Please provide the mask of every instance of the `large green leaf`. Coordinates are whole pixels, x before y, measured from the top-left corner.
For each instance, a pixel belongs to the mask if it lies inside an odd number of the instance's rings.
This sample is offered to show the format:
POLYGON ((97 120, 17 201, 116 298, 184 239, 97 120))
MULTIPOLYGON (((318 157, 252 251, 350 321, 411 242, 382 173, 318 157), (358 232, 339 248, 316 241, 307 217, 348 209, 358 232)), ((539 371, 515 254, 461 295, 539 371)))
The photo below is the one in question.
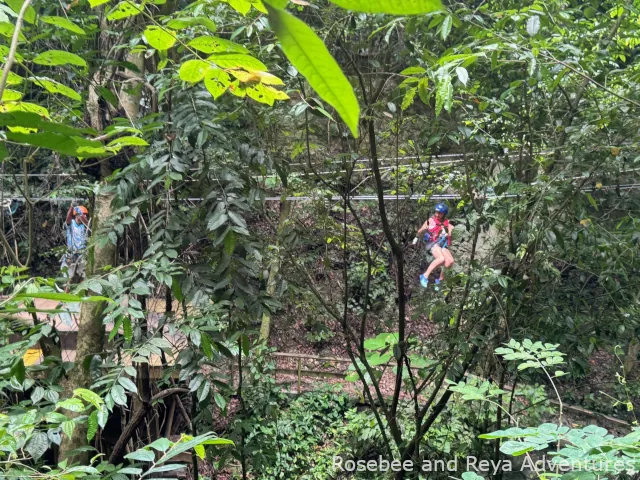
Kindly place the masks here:
POLYGON ((298 71, 305 77, 311 86, 321 98, 334 107, 350 129, 354 137, 358 137, 358 127, 360 110, 356 96, 350 83, 335 60, 331 55, 322 41, 304 22, 284 11, 273 8, 267 4, 270 24, 279 40, 285 54, 298 71))
POLYGON ((201 25, 207 28, 210 32, 215 33, 217 28, 215 23, 208 18, 204 17, 182 17, 170 20, 167 24, 167 27, 176 30, 180 30, 196 25, 201 25))
POLYGON ((223 70, 214 68, 207 71, 204 80, 205 86, 212 96, 216 99, 222 95, 228 88, 231 82, 229 74, 223 70))
POLYGON ((98 296, 83 297, 71 294, 64 293, 44 292, 34 292, 30 293, 21 293, 16 295, 15 299, 20 300, 38 298, 43 299, 56 300, 62 302, 93 302, 106 301, 113 302, 110 298, 98 296))
MULTIPOLYGON (((12 38, 15 31, 15 27, 12 23, 6 22, 0 22, 0 34, 8 39, 12 38)), ((20 41, 26 41, 26 38, 22 32, 19 32, 18 37, 20 41)))
POLYGON ((83 29, 71 21, 66 18, 57 16, 43 16, 39 19, 45 23, 63 28, 77 34, 82 35, 86 33, 83 29))
POLYGON ((56 81, 50 79, 45 77, 29 77, 30 82, 31 81, 48 92, 54 94, 60 94, 68 97, 74 100, 81 101, 82 99, 80 95, 73 89, 56 81))
POLYGON ((107 15, 107 20, 112 21, 121 20, 142 13, 143 9, 140 5, 136 4, 129 0, 124 0, 114 7, 107 15))
POLYGON ((207 72, 212 66, 207 62, 202 60, 189 60, 180 67, 178 74, 181 80, 192 83, 196 83, 202 80, 207 72))
POLYGON ((62 134, 68 136, 93 135, 98 134, 95 130, 88 128, 74 128, 64 124, 46 121, 39 114, 30 112, 20 111, 10 111, 12 112, 0 113, 0 126, 33 128, 44 131, 62 134))
POLYGON ((140 449, 124 456, 124 458, 132 460, 149 462, 153 462, 155 459, 155 454, 150 450, 145 449, 140 449))
POLYGON ((191 40, 188 44, 188 46, 201 52, 209 54, 217 52, 232 53, 238 53, 245 54, 249 53, 249 50, 243 46, 222 38, 211 36, 201 36, 191 40))
POLYGON ((115 147, 136 146, 146 146, 150 145, 143 139, 139 137, 133 136, 124 136, 115 139, 108 144, 108 147, 115 147))
POLYGON ((158 26, 149 26, 144 30, 144 35, 149 45, 158 50, 167 50, 173 46, 177 40, 174 32, 158 26))
POLYGON ((442 5, 440 0, 329 0, 334 4, 346 9, 366 13, 384 13, 396 15, 413 15, 429 13, 435 11, 442 10, 442 5))
MULTIPOLYGON (((36 19, 36 11, 32 6, 28 6, 25 12, 24 21, 31 24, 34 24, 36 19)), ((19 13, 24 3, 24 0, 5 0, 4 3, 10 7, 15 13, 19 13)))
POLYGON ((34 63, 42 65, 55 66, 67 65, 68 64, 84 67, 88 66, 87 65, 86 61, 78 55, 60 50, 48 50, 36 56, 33 60, 34 63))
POLYGON ((27 444, 26 443, 25 449, 33 458, 34 460, 38 460, 45 453, 49 447, 49 440, 47 434, 43 432, 36 432, 27 444))
POLYGON ((268 71, 267 67, 259 60, 249 55, 232 53, 233 54, 216 54, 210 55, 209 60, 213 62, 222 68, 237 69, 244 69, 250 71, 268 71))

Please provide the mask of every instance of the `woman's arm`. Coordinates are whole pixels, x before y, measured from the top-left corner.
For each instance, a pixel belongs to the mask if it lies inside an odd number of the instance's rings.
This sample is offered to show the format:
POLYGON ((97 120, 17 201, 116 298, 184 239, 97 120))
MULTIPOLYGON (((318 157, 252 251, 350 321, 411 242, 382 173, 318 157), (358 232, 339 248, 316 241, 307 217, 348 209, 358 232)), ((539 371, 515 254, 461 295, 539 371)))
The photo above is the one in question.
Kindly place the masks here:
POLYGON ((73 218, 74 208, 73 204, 71 204, 67 213, 66 220, 66 224, 69 225, 70 225, 73 218))
POLYGON ((430 219, 428 219, 417 232, 417 236, 420 237, 423 233, 429 229, 429 225, 430 219))

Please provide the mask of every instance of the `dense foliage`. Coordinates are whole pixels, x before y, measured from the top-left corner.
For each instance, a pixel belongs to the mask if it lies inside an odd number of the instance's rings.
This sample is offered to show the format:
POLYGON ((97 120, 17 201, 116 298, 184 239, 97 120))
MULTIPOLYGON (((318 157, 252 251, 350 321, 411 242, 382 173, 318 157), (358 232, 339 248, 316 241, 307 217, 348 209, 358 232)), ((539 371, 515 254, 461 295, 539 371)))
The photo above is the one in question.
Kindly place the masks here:
MULTIPOLYGON (((591 462, 622 460, 608 475, 634 474, 640 440, 634 424, 638 387, 634 371, 640 349, 638 185, 640 4, 634 0, 522 2, 509 1, 367 0, 122 0, 0 0, 0 137, 3 268, 0 327, 0 476, 54 480, 150 478, 163 475, 230 475, 245 478, 358 478, 359 472, 336 473, 333 456, 351 460, 448 461, 473 456, 497 462, 555 452, 556 462, 531 469, 537 477, 596 478, 591 462), (437 202, 447 202, 454 229, 452 250, 456 260, 439 291, 421 288, 417 278, 431 260, 412 239, 437 202), (57 262, 65 234, 60 226, 71 201, 88 205, 92 222, 85 279, 65 293, 57 262), (296 355, 319 353, 321 367, 348 359, 343 387, 327 388, 316 370, 311 392, 293 398, 277 378, 284 371, 274 350, 296 355), (565 407, 567 402, 615 415, 630 433, 583 425, 565 407), (572 474, 559 470, 574 460, 572 474)), ((379 478, 418 478, 416 471, 378 473, 379 478)), ((480 473, 461 470, 455 475, 470 480, 480 473)))

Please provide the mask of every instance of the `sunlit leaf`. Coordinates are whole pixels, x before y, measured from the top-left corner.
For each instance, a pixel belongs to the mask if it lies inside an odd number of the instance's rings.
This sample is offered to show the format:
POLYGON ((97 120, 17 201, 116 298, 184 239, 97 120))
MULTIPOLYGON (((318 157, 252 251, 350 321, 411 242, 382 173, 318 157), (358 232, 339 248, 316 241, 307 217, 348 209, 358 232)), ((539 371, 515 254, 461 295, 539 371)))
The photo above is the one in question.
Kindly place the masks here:
POLYGON ((175 33, 168 29, 157 26, 148 26, 144 32, 145 39, 149 45, 158 50, 167 50, 172 47, 176 42, 176 38, 175 33))
POLYGON ((133 16, 141 14, 144 8, 137 4, 136 4, 129 0, 124 0, 114 7, 107 15, 107 20, 111 21, 115 21, 124 19, 133 16))
POLYGON ((214 68, 212 68, 206 72, 204 79, 204 84, 207 89, 215 99, 219 98, 227 89, 231 82, 229 74, 223 70, 214 68))
POLYGON ((442 5, 440 0, 329 0, 333 3, 345 9, 350 10, 367 13, 384 13, 396 15, 413 15, 429 13, 435 11, 442 10, 442 5))
POLYGON ((63 17, 55 16, 42 16, 38 19, 45 23, 63 28, 77 34, 82 35, 86 34, 85 30, 80 27, 68 19, 63 17))
POLYGON ((357 138, 360 110, 357 99, 351 85, 335 60, 331 55, 321 39, 302 21, 282 10, 268 7, 270 25, 274 30, 286 56, 296 68, 307 80, 320 97, 335 108, 350 129, 353 135, 357 138))
POLYGON ((211 67, 209 63, 205 61, 201 60, 189 60, 180 67, 178 74, 181 80, 191 83, 196 83, 202 80, 207 72, 211 67))
POLYGON ((68 64, 84 67, 88 66, 87 65, 86 61, 78 55, 72 53, 59 50, 48 50, 36 56, 33 60, 34 63, 42 65, 55 66, 67 65, 68 64))
MULTIPOLYGON (((24 21, 30 24, 34 24, 36 20, 36 11, 31 5, 27 7, 24 16, 24 21)), ((10 7, 15 13, 19 13, 24 3, 24 0, 4 0, 4 3, 10 7)))
POLYGON ((188 44, 188 46, 204 53, 210 54, 215 52, 248 54, 249 50, 245 47, 228 40, 213 36, 201 36, 191 40, 188 44))
POLYGON ((38 86, 45 89, 48 93, 64 95, 74 100, 81 101, 82 99, 76 90, 69 87, 51 79, 44 77, 29 77, 28 80, 29 80, 38 86))
POLYGON ((208 59, 220 67, 234 69, 241 68, 250 71, 268 71, 267 67, 259 60, 249 55, 231 53, 233 54, 213 54, 208 59))

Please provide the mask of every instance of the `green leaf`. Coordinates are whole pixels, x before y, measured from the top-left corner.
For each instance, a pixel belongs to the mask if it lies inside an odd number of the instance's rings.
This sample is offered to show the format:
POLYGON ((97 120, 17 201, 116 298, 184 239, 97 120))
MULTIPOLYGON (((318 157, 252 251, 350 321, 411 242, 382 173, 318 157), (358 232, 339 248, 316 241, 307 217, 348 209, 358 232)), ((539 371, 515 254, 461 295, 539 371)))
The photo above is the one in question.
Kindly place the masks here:
POLYGON ((598 206, 596 200, 592 197, 590 193, 587 193, 585 194, 589 202, 593 208, 597 211, 598 211, 598 206))
POLYGON ((87 441, 91 441, 95 436, 97 432, 98 428, 97 410, 94 410, 88 418, 87 435, 87 441))
POLYGON ((89 0, 89 4, 91 8, 95 8, 96 7, 104 4, 109 2, 111 0, 89 0))
POLYGON ((121 2, 112 9, 107 15, 107 20, 112 21, 122 20, 123 19, 140 14, 143 10, 143 8, 129 0, 126 0, 121 2))
POLYGON ((59 50, 48 50, 36 56, 33 60, 33 62, 40 65, 55 66, 67 65, 69 64, 83 67, 87 67, 86 61, 78 55, 72 53, 59 50))
POLYGON ((451 77, 447 75, 441 79, 438 85, 436 92, 436 115, 438 116, 446 105, 449 104, 449 98, 452 98, 453 92, 451 81, 451 77))
POLYGON ((30 77, 27 79, 40 87, 45 89, 49 93, 56 94, 60 94, 68 97, 74 100, 81 101, 82 99, 79 93, 75 90, 67 86, 55 81, 45 77, 30 77))
POLYGON ((307 80, 311 86, 323 100, 333 106, 350 129, 354 137, 358 137, 358 129, 360 110, 357 99, 351 85, 335 60, 331 55, 321 39, 302 21, 284 11, 275 9, 268 6, 269 22, 280 42, 284 53, 294 66, 307 80))
POLYGON ((201 332, 201 348, 203 352, 207 358, 212 359, 213 357, 213 352, 209 335, 205 332, 201 332))
POLYGON ((230 69, 243 69, 249 71, 268 71, 266 65, 257 59, 249 55, 237 53, 223 54, 216 53, 207 58, 221 68, 230 69))
POLYGON ((524 454, 530 451, 537 449, 538 445, 533 443, 528 442, 514 441, 508 441, 500 446, 500 451, 508 455, 519 456, 524 454))
POLYGON ((123 321, 123 332, 125 339, 126 342, 131 342, 133 337, 133 332, 132 327, 131 320, 129 317, 125 317, 123 321))
POLYGON ((225 408, 227 403, 225 399, 219 392, 215 392, 214 394, 214 398, 215 402, 221 410, 225 410, 223 409, 225 408))
POLYGON ((422 67, 417 66, 413 66, 405 69, 399 74, 404 75, 408 75, 406 76, 413 75, 418 75, 426 73, 426 70, 422 67))
POLYGON ((167 50, 175 44, 177 40, 175 33, 165 28, 157 26, 148 26, 144 32, 144 37, 149 45, 158 50, 167 50))
POLYGON ((534 15, 530 17, 529 16, 526 27, 527 32, 530 36, 534 36, 539 32, 540 28, 540 20, 539 16, 535 15, 534 15))
POLYGON ((228 221, 228 215, 222 211, 218 211, 208 220, 207 228, 211 231, 215 230, 224 224, 228 221))
POLYGON ((142 474, 143 470, 141 468, 127 467, 117 471, 119 473, 127 475, 138 475, 142 474))
POLYGON ((395 15, 418 15, 440 10, 443 8, 440 0, 329 0, 333 3, 345 9, 365 13, 383 13, 395 15))
POLYGON ((91 404, 97 408, 101 408, 104 402, 100 396, 94 392, 90 390, 82 388, 78 388, 73 391, 74 396, 78 397, 87 402, 91 404))
POLYGON ((110 392, 111 396, 115 403, 122 406, 126 406, 127 402, 127 397, 124 388, 120 385, 114 385, 110 392))
POLYGON ((131 460, 149 462, 153 462, 155 459, 155 455, 153 451, 145 449, 141 449, 128 454, 124 458, 131 460))
POLYGON ((205 61, 201 60, 189 60, 181 65, 178 73, 181 80, 191 83, 196 83, 202 80, 207 72, 211 67, 209 63, 205 61))
POLYGON ((481 476, 474 472, 465 472, 461 474, 462 480, 486 480, 481 476))
MULTIPOLYGON (((28 6, 23 17, 25 22, 32 24, 34 24, 36 20, 36 11, 32 6, 28 6)), ((19 13, 24 3, 24 0, 6 0, 3 2, 7 5, 17 14, 19 13)))
POLYGON ((30 454, 33 459, 37 461, 48 450, 49 446, 49 440, 47 434, 43 432, 36 432, 26 445, 25 450, 30 454))
MULTIPOLYGON (((166 464, 168 465, 163 465, 158 467, 154 467, 148 470, 148 472, 144 475, 146 476, 151 474, 155 474, 163 472, 173 471, 182 469, 186 468, 186 465, 182 464, 166 464)), ((150 479, 148 480, 152 480, 154 479, 150 479)), ((162 475, 161 478, 163 478, 162 475)))
POLYGON ((466 86, 469 79, 469 75, 467 70, 463 67, 457 67, 456 69, 456 73, 459 80, 462 84, 466 86))
POLYGON ((71 420, 67 420, 67 421, 61 423, 61 427, 63 431, 68 438, 71 438, 74 430, 75 428, 75 422, 71 420))
POLYGON ((113 302, 113 300, 107 297, 99 296, 82 297, 72 294, 48 292, 32 292, 28 293, 21 293, 15 296, 16 300, 30 299, 34 298, 43 299, 54 300, 62 302, 95 302, 106 301, 113 302))
POLYGON ((170 20, 167 24, 167 27, 176 30, 180 30, 196 25, 201 25, 207 28, 210 32, 215 33, 217 28, 215 23, 208 18, 200 16, 202 17, 182 17, 170 20))
POLYGON ((206 72, 204 79, 205 86, 212 96, 215 99, 219 98, 228 88, 231 83, 230 77, 228 73, 220 69, 212 68, 206 72))
POLYGON ((147 446, 150 448, 152 448, 158 451, 163 452, 167 451, 171 446, 172 442, 165 438, 159 438, 147 446))
POLYGON ((236 234, 233 230, 229 230, 229 231, 226 235, 224 241, 224 248, 227 255, 232 255, 235 249, 236 243, 236 234))
POLYGON ((108 420, 109 414, 109 412, 106 405, 102 405, 97 412, 97 416, 98 424, 100 428, 104 428, 108 420))
POLYGON ((449 14, 444 20, 441 27, 441 34, 443 41, 446 40, 451 30, 453 21, 452 17, 449 14))
POLYGON ((425 105, 429 105, 428 84, 428 79, 427 77, 423 77, 422 79, 421 77, 418 87, 418 93, 421 100, 425 105))
POLYGON ((402 105, 401 106, 401 110, 403 111, 413 104, 417 91, 417 87, 413 87, 408 90, 407 91, 403 99, 402 105))
POLYGON ((222 38, 211 36, 201 36, 189 41, 188 46, 201 52, 208 54, 217 52, 224 53, 233 53, 248 54, 249 50, 243 46, 222 38))
POLYGON ((57 16, 42 16, 38 19, 45 23, 63 28, 77 34, 81 35, 85 35, 85 30, 66 18, 57 16))
POLYGON ((190 381, 189 385, 189 389, 191 392, 195 392, 201 385, 204 380, 204 375, 200 374, 198 374, 190 381))
MULTIPOLYGON (((0 22, 0 34, 10 40, 13 36, 15 31, 15 27, 12 23, 6 22, 0 22)), ((26 38, 22 32, 19 32, 18 37, 21 42, 25 42, 26 38)))
POLYGON ((234 445, 234 443, 230 440, 214 438, 210 438, 215 434, 211 433, 208 433, 194 438, 184 443, 176 444, 170 451, 166 453, 158 463, 163 463, 176 456, 199 445, 207 444, 214 445, 234 445))
POLYGON ((150 145, 143 139, 139 137, 133 136, 124 136, 115 139, 108 144, 107 147, 112 147, 119 148, 127 146, 146 146, 150 145))
POLYGON ((209 381, 205 381, 201 386, 199 390, 201 391, 198 394, 198 401, 202 403, 203 402, 208 398, 209 398, 209 394, 211 389, 211 385, 209 381))
POLYGON ((129 378, 120 376, 118 379, 118 383, 124 388, 129 391, 133 393, 137 393, 137 389, 136 384, 132 382, 129 378))
POLYGON ((242 336, 242 349, 245 356, 248 356, 249 354, 249 340, 248 335, 244 334, 242 336))
POLYGON ((62 408, 74 412, 81 412, 86 408, 84 404, 80 399, 74 398, 70 398, 56 403, 56 408, 62 408))
POLYGON ((45 392, 44 388, 37 386, 32 392, 30 398, 33 404, 37 403, 44 398, 45 392))

